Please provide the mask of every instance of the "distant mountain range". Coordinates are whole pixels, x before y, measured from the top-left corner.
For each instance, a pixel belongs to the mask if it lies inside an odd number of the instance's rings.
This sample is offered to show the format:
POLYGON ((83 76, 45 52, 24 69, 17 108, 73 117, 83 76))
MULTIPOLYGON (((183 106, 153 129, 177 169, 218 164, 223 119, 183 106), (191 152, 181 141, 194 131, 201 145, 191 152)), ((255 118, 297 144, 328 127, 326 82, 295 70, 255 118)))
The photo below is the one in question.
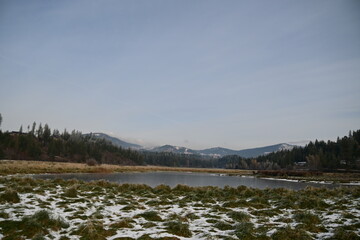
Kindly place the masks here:
POLYGON ((235 150, 224 148, 218 147, 201 150, 194 150, 187 148, 168 145, 160 146, 162 147, 157 147, 150 149, 150 151, 157 152, 169 152, 181 154, 195 154, 217 158, 229 155, 236 155, 247 158, 252 157, 256 157, 261 155, 265 155, 269 153, 284 150, 289 150, 294 149, 295 145, 284 143, 268 146, 256 148, 247 149, 239 150, 235 150))
MULTIPOLYGON (((119 147, 126 148, 155 152, 169 152, 179 154, 189 154, 200 155, 206 157, 210 157, 217 158, 229 155, 236 155, 247 158, 256 157, 261 155, 265 155, 269 153, 284 150, 290 150, 299 145, 285 143, 255 148, 239 150, 235 150, 224 148, 218 147, 201 150, 194 150, 189 148, 181 147, 177 146, 167 145, 156 147, 150 149, 146 149, 140 145, 126 142, 115 137, 112 137, 106 134, 102 133, 92 133, 91 135, 92 137, 104 139, 119 147)), ((90 135, 89 133, 85 135, 90 135)))
POLYGON ((124 148, 138 149, 138 150, 143 148, 142 146, 135 144, 126 142, 115 137, 112 137, 106 134, 102 133, 91 133, 89 134, 84 134, 86 135, 90 135, 95 138, 104 139, 112 143, 113 145, 124 148))

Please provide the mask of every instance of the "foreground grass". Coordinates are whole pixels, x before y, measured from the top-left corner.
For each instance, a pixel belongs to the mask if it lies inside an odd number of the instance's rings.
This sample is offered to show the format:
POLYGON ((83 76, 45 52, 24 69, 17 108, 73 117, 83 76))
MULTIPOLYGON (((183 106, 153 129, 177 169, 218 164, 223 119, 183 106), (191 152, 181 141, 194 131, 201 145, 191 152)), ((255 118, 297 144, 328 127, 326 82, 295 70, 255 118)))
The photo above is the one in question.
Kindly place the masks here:
POLYGON ((360 187, 329 189, 308 188, 300 191, 281 189, 253 189, 242 186, 236 188, 194 187, 179 185, 173 188, 163 185, 153 188, 146 185, 118 184, 104 181, 86 182, 75 180, 45 180, 16 177, 1 177, 0 182, 0 238, 5 240, 14 239, 54 239, 58 240, 79 239, 213 239, 360 239, 360 187))
POLYGON ((0 175, 25 174, 57 173, 103 173, 126 172, 142 172, 165 171, 192 172, 215 173, 233 174, 242 175, 251 175, 253 171, 247 170, 216 169, 202 168, 187 168, 152 166, 127 166, 111 165, 105 164, 98 166, 89 166, 85 164, 79 163, 50 162, 36 161, 8 160, 0 160, 0 175))

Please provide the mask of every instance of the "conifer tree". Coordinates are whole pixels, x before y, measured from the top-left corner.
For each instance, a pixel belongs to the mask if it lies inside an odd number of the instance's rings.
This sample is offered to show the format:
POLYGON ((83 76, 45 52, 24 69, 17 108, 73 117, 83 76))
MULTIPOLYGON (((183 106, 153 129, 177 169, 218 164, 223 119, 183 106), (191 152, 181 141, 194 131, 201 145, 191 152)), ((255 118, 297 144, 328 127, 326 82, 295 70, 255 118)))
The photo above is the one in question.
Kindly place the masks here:
POLYGON ((49 127, 48 124, 45 124, 43 132, 43 139, 46 144, 50 139, 51 133, 51 131, 49 127))
POLYGON ((31 132, 32 135, 35 135, 36 122, 33 122, 31 132))
POLYGON ((38 138, 42 138, 43 134, 43 128, 41 123, 40 122, 37 132, 37 136, 38 138))

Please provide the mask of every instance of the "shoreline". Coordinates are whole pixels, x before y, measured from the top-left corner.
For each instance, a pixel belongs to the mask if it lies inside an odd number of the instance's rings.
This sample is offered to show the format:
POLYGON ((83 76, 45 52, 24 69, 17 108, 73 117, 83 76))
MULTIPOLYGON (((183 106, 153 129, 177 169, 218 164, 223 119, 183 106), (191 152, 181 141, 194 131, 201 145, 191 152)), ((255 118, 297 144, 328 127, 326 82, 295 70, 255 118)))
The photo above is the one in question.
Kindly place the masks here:
POLYGON ((334 183, 345 185, 360 185, 360 174, 338 173, 328 173, 324 172, 320 175, 314 176, 308 175, 310 176, 270 176, 259 173, 258 175, 257 170, 223 169, 215 168, 194 168, 176 167, 154 166, 123 166, 106 164, 94 166, 89 166, 84 163, 54 162, 21 160, 20 160, 0 160, 0 176, 35 174, 54 174, 73 173, 73 174, 80 173, 104 173, 139 172, 157 172, 161 171, 168 172, 180 172, 203 173, 215 174, 231 176, 250 176, 258 178, 287 181, 310 182, 328 184, 334 183))

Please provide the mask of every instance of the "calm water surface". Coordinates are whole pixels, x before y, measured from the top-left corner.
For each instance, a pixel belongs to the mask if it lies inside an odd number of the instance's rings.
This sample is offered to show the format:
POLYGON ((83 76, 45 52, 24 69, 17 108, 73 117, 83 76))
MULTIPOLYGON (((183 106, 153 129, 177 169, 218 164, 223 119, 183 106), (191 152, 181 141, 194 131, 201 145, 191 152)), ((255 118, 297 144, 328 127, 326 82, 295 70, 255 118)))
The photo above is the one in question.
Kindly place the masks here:
POLYGON ((79 174, 45 174, 33 175, 34 178, 47 179, 53 179, 57 178, 66 179, 76 179, 86 181, 101 180, 105 180, 122 184, 124 183, 139 184, 145 184, 154 187, 163 184, 173 187, 179 184, 182 184, 192 186, 212 186, 223 187, 227 185, 232 187, 236 187, 242 185, 249 187, 262 189, 269 188, 284 188, 296 190, 302 189, 308 186, 319 187, 325 187, 332 188, 340 186, 336 184, 322 184, 318 183, 296 182, 281 180, 264 179, 247 176, 226 176, 218 174, 194 173, 170 172, 146 172, 144 173, 122 173, 100 174, 96 173, 86 174, 83 173, 79 174))

